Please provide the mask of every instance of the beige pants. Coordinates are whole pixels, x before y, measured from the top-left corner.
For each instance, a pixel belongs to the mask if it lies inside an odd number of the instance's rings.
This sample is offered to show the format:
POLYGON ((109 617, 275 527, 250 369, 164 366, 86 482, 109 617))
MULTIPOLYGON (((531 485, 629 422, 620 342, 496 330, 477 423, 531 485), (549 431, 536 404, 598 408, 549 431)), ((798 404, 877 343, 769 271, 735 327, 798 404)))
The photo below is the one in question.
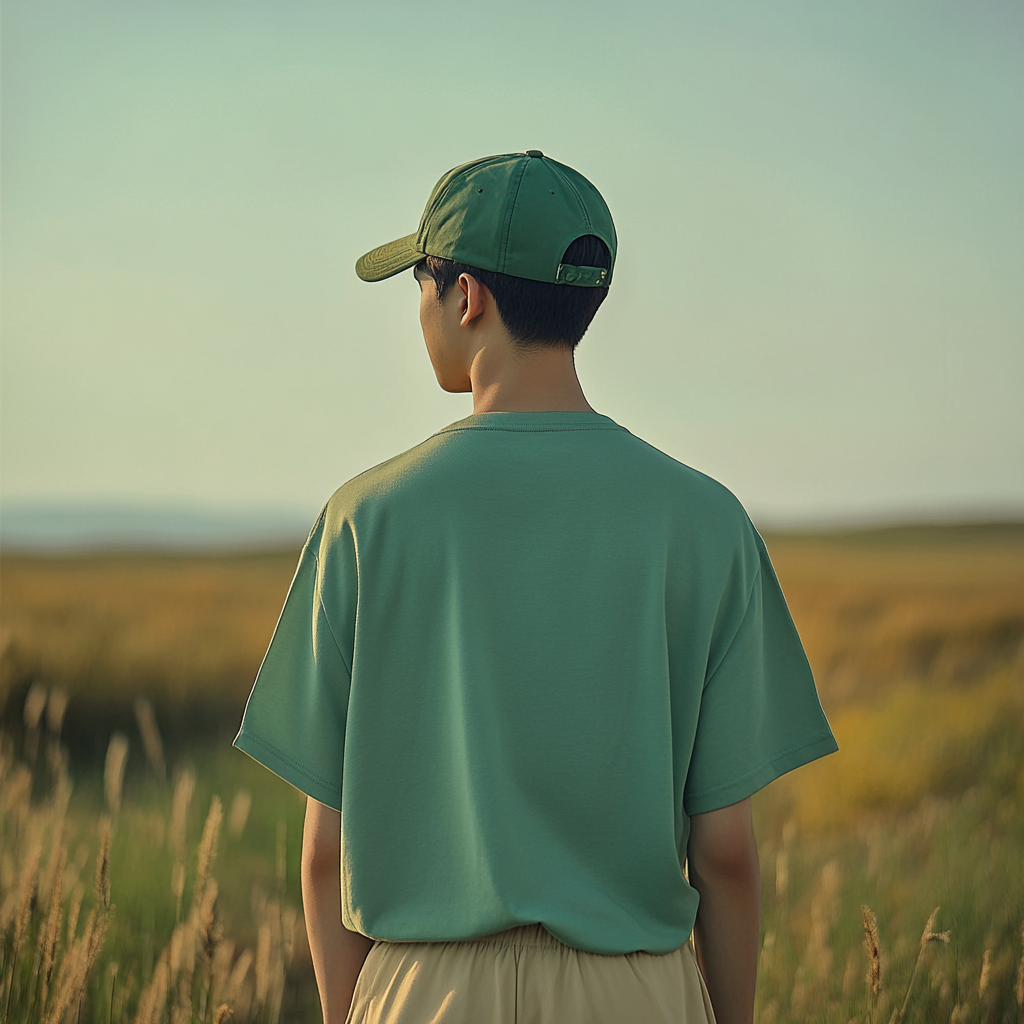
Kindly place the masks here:
POLYGON ((715 1024, 708 993, 689 942, 666 956, 637 952, 616 957, 581 951, 562 943, 537 924, 515 928, 476 940, 446 943, 375 941, 359 975, 347 1024, 715 1024))

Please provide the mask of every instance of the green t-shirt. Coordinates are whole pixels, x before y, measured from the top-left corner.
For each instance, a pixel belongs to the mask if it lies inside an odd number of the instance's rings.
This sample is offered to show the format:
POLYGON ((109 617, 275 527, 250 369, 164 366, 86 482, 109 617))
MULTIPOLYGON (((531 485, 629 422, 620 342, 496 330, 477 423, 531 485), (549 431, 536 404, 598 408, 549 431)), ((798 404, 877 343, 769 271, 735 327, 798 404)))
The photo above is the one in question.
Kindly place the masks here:
POLYGON ((546 412, 474 414, 343 485, 330 499, 310 534, 234 744, 301 790, 342 813, 342 918, 346 928, 388 940, 461 940, 536 922, 570 946, 605 954, 676 950, 690 935, 699 898, 682 871, 691 816, 740 801, 782 774, 838 748, 819 703, 810 670, 763 543, 736 498, 723 486, 667 456, 599 413, 546 412))

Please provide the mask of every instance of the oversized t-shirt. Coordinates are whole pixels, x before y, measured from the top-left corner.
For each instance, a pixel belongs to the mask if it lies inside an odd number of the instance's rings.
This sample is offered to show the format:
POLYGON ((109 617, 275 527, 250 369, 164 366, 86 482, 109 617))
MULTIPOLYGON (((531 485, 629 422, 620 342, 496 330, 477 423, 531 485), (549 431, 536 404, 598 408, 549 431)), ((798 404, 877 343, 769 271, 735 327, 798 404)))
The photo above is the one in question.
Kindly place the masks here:
POLYGON ((683 870, 691 816, 739 802, 782 774, 836 749, 808 664, 764 545, 736 498, 726 488, 645 443, 604 415, 578 412, 498 413, 471 415, 345 484, 329 499, 309 537, 234 744, 307 794, 341 812, 342 918, 346 927, 378 939, 453 941, 536 922, 570 946, 599 953, 669 952, 687 941, 699 901, 683 870))

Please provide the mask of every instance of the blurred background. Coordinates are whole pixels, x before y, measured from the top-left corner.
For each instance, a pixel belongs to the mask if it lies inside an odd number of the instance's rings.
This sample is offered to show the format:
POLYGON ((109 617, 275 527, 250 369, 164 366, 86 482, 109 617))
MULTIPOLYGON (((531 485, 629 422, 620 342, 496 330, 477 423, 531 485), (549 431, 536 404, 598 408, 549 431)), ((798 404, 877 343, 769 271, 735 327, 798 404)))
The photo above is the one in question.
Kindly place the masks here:
POLYGON ((756 798, 764 887, 759 1020, 1024 1021, 1024 11, 1016 0, 842 5, 813 2, 483 4, 461 9, 409 3, 75 2, 13 0, 3 6, 3 340, 0 385, 0 806, 1 998, 25 1021, 86 1009, 82 1019, 162 1019, 186 1008, 206 1021, 230 1005, 237 1020, 317 1019, 297 885, 301 798, 229 746, 309 525, 338 485, 471 411, 470 399, 438 390, 418 331, 418 291, 409 273, 370 287, 352 269, 364 251, 414 230, 432 185, 450 167, 483 155, 535 148, 586 173, 608 200, 620 235, 614 287, 576 355, 590 403, 664 451, 727 484, 765 535, 842 750, 771 785, 756 798), (53 907, 62 923, 48 981, 41 964, 53 907), (109 835, 110 900, 93 880, 109 835))

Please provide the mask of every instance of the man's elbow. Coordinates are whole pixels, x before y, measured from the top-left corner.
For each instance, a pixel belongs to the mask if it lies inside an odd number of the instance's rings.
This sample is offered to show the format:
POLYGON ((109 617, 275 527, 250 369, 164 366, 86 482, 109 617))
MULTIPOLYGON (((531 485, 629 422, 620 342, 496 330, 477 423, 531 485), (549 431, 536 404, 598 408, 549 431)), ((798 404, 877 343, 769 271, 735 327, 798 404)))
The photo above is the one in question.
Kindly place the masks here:
POLYGON ((748 881, 759 878, 759 863, 748 799, 732 806, 694 816, 691 823, 691 833, 687 853, 690 874, 696 879, 706 879, 710 881, 748 881))
POLYGON ((744 847, 717 850, 711 853, 703 852, 695 853, 691 848, 688 859, 691 881, 699 885, 701 881, 734 884, 746 884, 759 882, 760 876, 759 862, 756 850, 744 847))
POLYGON ((315 880, 330 877, 337 877, 340 873, 340 856, 337 847, 333 850, 318 846, 310 847, 304 843, 301 860, 301 871, 304 878, 315 880))

